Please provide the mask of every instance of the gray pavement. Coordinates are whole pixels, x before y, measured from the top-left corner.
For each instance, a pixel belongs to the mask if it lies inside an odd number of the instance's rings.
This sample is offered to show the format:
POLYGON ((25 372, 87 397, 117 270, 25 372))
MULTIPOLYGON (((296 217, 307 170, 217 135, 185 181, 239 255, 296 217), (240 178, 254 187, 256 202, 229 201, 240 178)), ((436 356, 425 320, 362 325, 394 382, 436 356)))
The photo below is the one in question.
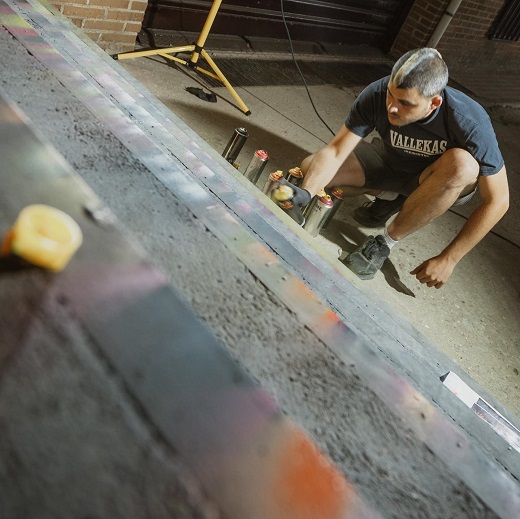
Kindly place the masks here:
MULTIPOLYGON (((443 298, 402 281, 407 267, 399 264, 370 284, 358 281, 337 262, 337 255, 361 237, 349 216, 354 205, 345 206, 345 224, 331 226, 331 234, 313 240, 277 210, 218 155, 235 126, 247 125, 251 135, 240 162, 257 147, 267 148, 272 157, 269 167, 286 169, 328 139, 327 131, 317 126, 310 131, 312 116, 303 91, 293 86, 294 74, 289 72, 286 55, 277 61, 275 88, 264 85, 238 88, 254 114, 247 119, 228 102, 226 90, 215 106, 193 98, 183 90, 195 80, 155 59, 127 61, 123 66, 147 83, 173 115, 121 69, 57 25, 55 33, 36 17, 34 27, 63 55, 63 63, 22 28, 16 40, 2 31, 2 87, 114 211, 130 238, 141 245, 235 357, 315 437, 318 443, 353 481, 370 504, 389 517, 511 517, 506 504, 516 502, 519 458, 492 430, 450 395, 437 378, 447 370, 457 370, 460 363, 438 349, 440 332, 427 336, 435 320, 414 321, 397 303, 417 319, 413 306, 421 303, 424 316, 431 316, 434 307, 445 329, 449 324, 445 306, 475 305, 458 313, 468 330, 475 326, 472 314, 479 312, 480 300, 443 298), (322 303, 307 306, 312 299, 294 280, 295 275, 309 285, 364 342, 347 345, 334 327, 326 328, 320 320, 322 303), (176 191, 171 167, 193 175, 192 198, 187 185, 176 191), (272 259, 236 225, 236 219, 275 253, 272 259), (214 194, 214 203, 201 212, 197 185, 214 194), (279 278, 272 274, 279 260, 283 267, 279 278), (230 215, 216 220, 223 205, 230 215), (463 435, 450 425, 452 421, 464 429, 463 435), (226 229, 226 220, 234 224, 233 233, 226 229), (425 398, 411 389, 408 383, 420 389, 425 398), (490 489, 509 489, 505 496, 490 489), (394 368, 405 377, 395 377, 394 368)), ((327 68, 319 63, 319 84, 310 86, 316 99, 329 110, 321 113, 340 124, 344 115, 329 105, 330 98, 341 95, 346 108, 361 85, 353 78, 355 70, 364 81, 386 64, 376 61, 371 71, 364 58, 343 75, 355 82, 346 88, 326 82, 327 68)), ((460 374, 512 420, 511 408, 490 385, 474 383, 461 366, 460 374)), ((456 286, 466 289, 476 275, 472 270, 456 286)), ((344 67, 338 63, 330 76, 338 76, 344 67)), ((516 286, 503 280, 497 289, 516 286)), ((510 300, 504 307, 516 316, 510 300)), ((430 244, 416 243, 412 252, 430 244)), ((238 61, 231 59, 229 76, 238 61)), ((432 237, 442 240, 440 229, 432 237)), ((489 269, 482 277, 487 284, 489 269)), ((510 353, 511 363, 519 358, 510 353)), ((267 68, 260 62, 260 74, 267 68)), ((512 270, 504 263, 504 273, 512 270)))

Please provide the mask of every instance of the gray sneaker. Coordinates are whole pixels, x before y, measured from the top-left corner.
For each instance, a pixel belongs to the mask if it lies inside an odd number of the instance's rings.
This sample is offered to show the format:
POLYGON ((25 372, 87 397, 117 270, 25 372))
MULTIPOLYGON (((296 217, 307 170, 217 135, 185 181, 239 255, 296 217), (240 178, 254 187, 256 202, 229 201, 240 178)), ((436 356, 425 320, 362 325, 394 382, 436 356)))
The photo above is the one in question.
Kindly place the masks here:
POLYGON ((390 250, 384 240, 383 236, 379 235, 375 237, 369 236, 367 240, 356 250, 348 255, 342 262, 362 280, 368 280, 373 279, 376 273, 381 267, 390 254, 390 250))

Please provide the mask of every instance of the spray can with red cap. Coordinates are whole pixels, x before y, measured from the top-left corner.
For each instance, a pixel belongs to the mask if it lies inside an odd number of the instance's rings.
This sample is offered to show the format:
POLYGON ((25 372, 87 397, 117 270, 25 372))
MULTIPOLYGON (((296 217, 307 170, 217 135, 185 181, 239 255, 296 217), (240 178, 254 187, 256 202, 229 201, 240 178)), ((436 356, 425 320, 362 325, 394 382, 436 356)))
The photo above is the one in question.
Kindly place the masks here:
POLYGON ((305 218, 305 223, 303 228, 307 230, 313 237, 317 236, 323 227, 328 216, 333 206, 333 202, 330 195, 325 192, 325 190, 321 190, 316 196, 316 198, 306 213, 305 218))
POLYGON ((331 209, 328 213, 324 223, 322 229, 326 228, 327 226, 333 218, 336 213, 343 202, 344 198, 344 193, 342 187, 335 187, 329 190, 331 200, 332 198, 333 205, 331 209))
POLYGON ((256 184, 260 177, 268 161, 269 157, 265 150, 256 150, 251 160, 244 173, 244 176, 254 184, 256 184))

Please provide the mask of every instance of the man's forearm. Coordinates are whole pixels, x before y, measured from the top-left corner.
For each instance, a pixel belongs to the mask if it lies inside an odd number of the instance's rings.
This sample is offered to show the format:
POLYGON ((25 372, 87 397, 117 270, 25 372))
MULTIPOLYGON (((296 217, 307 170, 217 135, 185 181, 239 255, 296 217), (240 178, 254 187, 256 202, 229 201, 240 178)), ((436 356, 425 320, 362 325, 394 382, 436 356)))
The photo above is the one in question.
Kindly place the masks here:
POLYGON ((333 178, 341 165, 341 161, 337 157, 333 150, 328 147, 324 148, 314 155, 311 161, 307 166, 303 183, 301 187, 307 190, 313 196, 317 194, 317 192, 326 187, 333 178))
POLYGON ((476 209, 471 215, 459 233, 445 249, 441 254, 446 257, 457 263, 482 240, 506 213, 508 206, 507 201, 499 204, 483 204, 476 209))
POLYGON ((344 162, 362 138, 352 132, 344 125, 331 141, 331 142, 315 154, 309 157, 302 162, 302 169, 305 175, 302 187, 308 191, 312 196, 316 195, 318 191, 328 186, 337 173, 344 162))

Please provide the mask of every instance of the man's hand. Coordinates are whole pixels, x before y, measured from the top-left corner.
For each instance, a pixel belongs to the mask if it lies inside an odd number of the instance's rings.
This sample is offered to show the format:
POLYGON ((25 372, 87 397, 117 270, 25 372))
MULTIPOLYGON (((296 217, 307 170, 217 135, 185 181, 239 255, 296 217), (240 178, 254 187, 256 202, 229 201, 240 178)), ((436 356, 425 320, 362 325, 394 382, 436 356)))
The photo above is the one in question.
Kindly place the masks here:
MULTIPOLYGON (((298 206, 302 206, 307 204, 311 201, 311 196, 309 192, 305 189, 298 187, 293 184, 289 182, 283 177, 277 182, 277 184, 286 185, 292 188, 294 192, 293 203, 298 206)), ((276 189, 276 184, 275 186, 276 189)))
POLYGON ((441 255, 437 256, 427 260, 409 273, 413 275, 423 284, 427 284, 428 287, 434 287, 438 289, 442 287, 447 282, 453 271, 456 265, 456 262, 441 255))
POLYGON ((482 202, 472 213, 457 236, 441 254, 426 261, 411 272, 421 283, 425 283, 430 287, 441 288, 448 280, 457 264, 472 248, 476 246, 502 217, 508 209, 509 203, 509 192, 505 167, 503 167, 497 174, 479 177, 478 184, 482 202))

